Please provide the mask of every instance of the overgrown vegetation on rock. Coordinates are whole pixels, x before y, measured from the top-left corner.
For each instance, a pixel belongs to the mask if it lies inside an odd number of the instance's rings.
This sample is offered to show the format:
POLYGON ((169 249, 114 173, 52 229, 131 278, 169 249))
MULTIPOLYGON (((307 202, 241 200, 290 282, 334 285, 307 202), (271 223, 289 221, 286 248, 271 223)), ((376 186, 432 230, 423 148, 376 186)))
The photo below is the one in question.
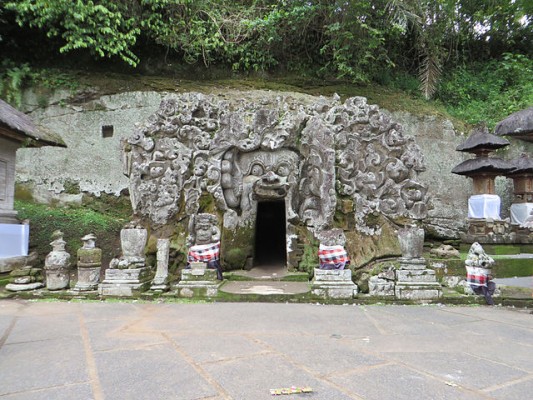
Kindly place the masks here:
POLYGON ((24 79, 34 79, 27 67, 43 67, 44 62, 86 68, 93 59, 92 68, 99 68, 107 59, 106 70, 122 65, 130 72, 170 73, 176 76, 186 66, 241 72, 289 73, 314 79, 342 79, 352 83, 369 85, 378 84, 391 88, 397 88, 427 99, 436 98, 444 103, 452 114, 469 122, 489 121, 489 125, 511 113, 532 103, 533 89, 531 82, 532 48, 530 44, 533 39, 531 2, 520 0, 481 2, 474 0, 408 0, 346 1, 301 0, 281 1, 264 0, 233 2, 222 0, 175 1, 157 0, 113 1, 107 0, 81 1, 3 0, 0 18, 0 49, 4 58, 0 73, 2 97, 18 102, 17 91, 24 79))

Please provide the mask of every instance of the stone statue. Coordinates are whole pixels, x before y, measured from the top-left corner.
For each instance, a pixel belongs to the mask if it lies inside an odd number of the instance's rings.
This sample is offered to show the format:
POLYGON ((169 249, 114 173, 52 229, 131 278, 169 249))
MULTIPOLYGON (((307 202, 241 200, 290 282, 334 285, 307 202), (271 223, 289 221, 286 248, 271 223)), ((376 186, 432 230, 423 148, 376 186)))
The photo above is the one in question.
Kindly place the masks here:
POLYGON ((220 281, 223 279, 220 261, 220 230, 218 227, 218 221, 215 215, 204 213, 200 213, 191 219, 189 230, 191 234, 188 238, 189 247, 187 259, 187 268, 191 268, 194 263, 204 263, 208 269, 216 269, 217 273, 217 277, 220 281))
POLYGON ((496 289, 496 285, 492 280, 492 275, 491 268, 494 263, 494 259, 487 255, 482 247, 479 243, 476 242, 471 245, 469 252, 465 261, 465 265, 467 273, 467 282, 476 295, 483 295, 488 305, 493 305, 494 303, 492 297, 496 289))
POLYGON ((50 244, 52 247, 52 251, 46 256, 44 269, 46 274, 46 288, 49 290, 58 290, 67 288, 69 286, 70 276, 70 254, 65 249, 66 242, 63 239, 63 232, 56 230, 52 235, 53 240, 50 244))

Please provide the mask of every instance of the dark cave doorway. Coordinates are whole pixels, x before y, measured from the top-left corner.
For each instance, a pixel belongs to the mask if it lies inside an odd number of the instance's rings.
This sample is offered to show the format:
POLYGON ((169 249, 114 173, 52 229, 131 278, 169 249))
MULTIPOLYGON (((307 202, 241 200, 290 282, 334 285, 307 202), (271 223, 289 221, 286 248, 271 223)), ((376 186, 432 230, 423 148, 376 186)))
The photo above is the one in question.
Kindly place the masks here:
POLYGON ((258 203, 256 220, 255 243, 254 267, 260 267, 277 268, 281 267, 285 268, 287 264, 286 231, 285 201, 264 201, 258 203))

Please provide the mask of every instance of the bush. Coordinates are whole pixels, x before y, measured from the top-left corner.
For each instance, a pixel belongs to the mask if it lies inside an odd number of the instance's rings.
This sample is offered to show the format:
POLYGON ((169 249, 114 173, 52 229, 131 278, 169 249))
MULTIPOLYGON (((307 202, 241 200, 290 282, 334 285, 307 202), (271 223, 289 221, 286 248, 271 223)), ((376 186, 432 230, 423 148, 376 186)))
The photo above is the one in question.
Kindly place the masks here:
POLYGON ((533 105, 533 82, 531 78, 533 71, 533 60, 521 54, 515 54, 505 53, 501 60, 484 63, 478 63, 456 69, 450 73, 443 79, 437 96, 445 105, 450 114, 469 123, 475 124, 481 121, 486 121, 489 127, 493 128, 496 123, 512 113, 533 105))

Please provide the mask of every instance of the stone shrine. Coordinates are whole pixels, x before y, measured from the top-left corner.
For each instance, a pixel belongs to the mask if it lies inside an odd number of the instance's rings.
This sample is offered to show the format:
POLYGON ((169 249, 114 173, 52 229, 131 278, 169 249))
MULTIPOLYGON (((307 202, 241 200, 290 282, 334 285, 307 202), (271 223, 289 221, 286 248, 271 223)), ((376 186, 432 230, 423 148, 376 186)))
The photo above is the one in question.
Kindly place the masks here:
POLYGON ((411 225, 403 228, 398 231, 398 237, 403 256, 399 259, 400 265, 396 272, 395 294, 397 299, 418 300, 427 300, 436 299, 440 297, 442 293, 441 285, 437 282, 435 271, 426 267, 426 261, 422 256, 424 240, 424 230, 415 225, 411 225))
POLYGON ((101 268, 102 250, 96 247, 95 242, 97 237, 93 234, 89 234, 81 238, 83 244, 82 248, 78 249, 77 256, 78 279, 73 290, 78 292, 87 291, 92 291, 98 289, 98 285, 101 268))
MULTIPOLYGON (((337 228, 346 232, 346 251, 351 254, 361 236, 380 236, 384 225, 392 227, 406 219, 419 220, 427 216, 429 200, 427 188, 416 179, 424 169, 424 158, 414 140, 404 134, 401 127, 375 105, 368 105, 365 98, 355 97, 342 102, 338 96, 327 98, 321 97, 310 103, 303 103, 290 96, 276 96, 228 101, 222 96, 187 93, 169 96, 163 100, 158 111, 137 127, 133 135, 123 142, 123 170, 130 180, 130 195, 134 212, 158 239, 171 229, 177 236, 188 228, 187 222, 206 212, 217 217, 220 234, 220 261, 224 270, 243 269, 281 265, 291 270, 301 269, 302 254, 323 231, 337 228)), ((186 245, 177 241, 178 251, 185 255, 188 251, 186 245)), ((191 272, 200 269, 191 265, 191 272)))
POLYGON ((346 240, 345 236, 342 230, 337 228, 320 232, 318 236, 320 241, 319 254, 319 267, 314 269, 314 275, 311 288, 311 292, 315 295, 322 298, 352 298, 358 294, 358 286, 352 282, 352 271, 349 267, 350 261, 347 253, 344 247, 346 240))
POLYGON ((205 296, 210 297, 217 295, 220 282, 223 279, 220 262, 220 231, 218 227, 218 220, 215 215, 204 213, 200 213, 190 219, 188 243, 189 247, 187 259, 187 268, 183 269, 181 273, 181 281, 174 287, 177 293, 181 297, 205 296))
POLYGON ((46 288, 49 290, 59 290, 68 288, 70 280, 70 254, 65 249, 66 242, 63 239, 63 232, 59 231, 55 231, 52 235, 53 240, 50 244, 53 249, 45 258, 45 265, 44 267, 46 279, 46 288))
POLYGON ((105 277, 98 289, 100 295, 105 296, 124 296, 128 297, 148 289, 152 275, 150 268, 146 266, 144 253, 148 235, 148 231, 133 221, 121 230, 121 242, 122 256, 111 260, 109 267, 105 272, 105 277))

